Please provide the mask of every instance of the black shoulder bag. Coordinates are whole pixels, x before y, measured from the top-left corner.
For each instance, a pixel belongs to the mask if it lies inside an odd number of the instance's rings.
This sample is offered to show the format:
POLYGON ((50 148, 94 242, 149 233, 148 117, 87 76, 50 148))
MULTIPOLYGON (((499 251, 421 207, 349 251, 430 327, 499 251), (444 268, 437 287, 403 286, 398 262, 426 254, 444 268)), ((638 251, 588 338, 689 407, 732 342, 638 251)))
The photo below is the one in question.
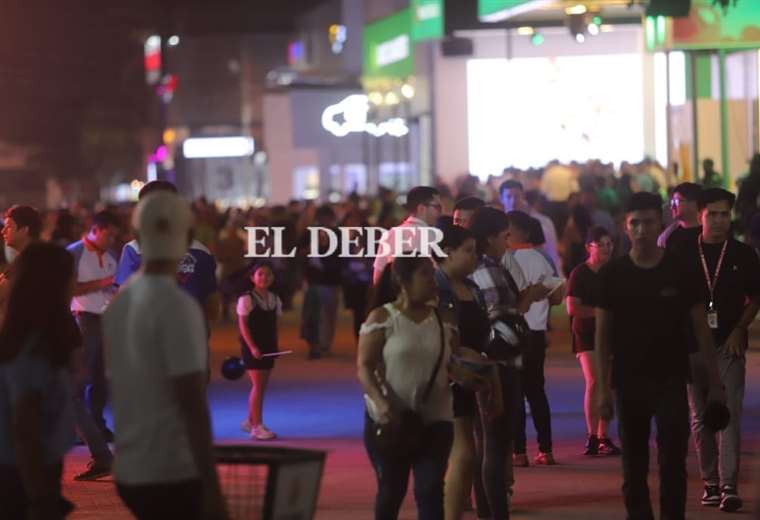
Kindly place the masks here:
MULTIPOLYGON (((399 415, 386 424, 375 423, 375 437, 376 445, 385 456, 391 458, 407 458, 418 450, 424 440, 425 425, 420 414, 416 411, 407 409, 400 412, 399 415)), ((424 404, 428 400, 441 365, 445 348, 445 337, 443 324, 437 309, 433 309, 440 329, 440 351, 435 365, 422 397, 420 404, 424 404)))

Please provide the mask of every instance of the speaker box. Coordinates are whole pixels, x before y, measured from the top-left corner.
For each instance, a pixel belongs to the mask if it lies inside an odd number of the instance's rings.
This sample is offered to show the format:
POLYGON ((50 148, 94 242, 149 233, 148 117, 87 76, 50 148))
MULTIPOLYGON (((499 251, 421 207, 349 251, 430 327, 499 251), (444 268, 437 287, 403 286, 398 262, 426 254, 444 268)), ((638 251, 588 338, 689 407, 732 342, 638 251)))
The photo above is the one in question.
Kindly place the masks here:
POLYGON ((472 56, 473 52, 473 41, 468 38, 460 38, 450 37, 442 40, 441 47, 443 56, 472 56))
POLYGON ((689 15, 691 4, 691 0, 650 0, 649 4, 646 11, 646 16, 658 16, 681 17, 685 17, 689 15))

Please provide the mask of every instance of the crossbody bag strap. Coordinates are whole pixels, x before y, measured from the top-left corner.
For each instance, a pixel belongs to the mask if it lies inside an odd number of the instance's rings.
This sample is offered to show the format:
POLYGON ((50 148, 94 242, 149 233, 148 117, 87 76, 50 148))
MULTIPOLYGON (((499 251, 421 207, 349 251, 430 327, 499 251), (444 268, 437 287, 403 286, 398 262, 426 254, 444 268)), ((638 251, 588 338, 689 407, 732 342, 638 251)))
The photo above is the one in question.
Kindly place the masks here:
POLYGON ((438 310, 434 308, 433 310, 439 327, 440 335, 440 348, 437 360, 431 376, 428 382, 422 398, 422 403, 424 403, 429 397, 432 391, 433 386, 441 365, 445 348, 445 340, 444 327, 438 310))

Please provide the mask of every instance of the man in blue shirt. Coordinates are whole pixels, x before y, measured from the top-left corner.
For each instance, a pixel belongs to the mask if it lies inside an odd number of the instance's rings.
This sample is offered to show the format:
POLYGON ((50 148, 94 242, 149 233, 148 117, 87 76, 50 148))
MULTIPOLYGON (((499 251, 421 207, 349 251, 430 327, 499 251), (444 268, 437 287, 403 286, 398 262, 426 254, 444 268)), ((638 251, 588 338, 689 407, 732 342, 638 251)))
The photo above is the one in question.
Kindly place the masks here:
MULTIPOLYGON (((177 278, 178 284, 196 299, 205 313, 207 324, 217 319, 219 311, 219 299, 217 290, 216 269, 216 262, 208 248, 198 241, 193 240, 187 252, 178 265, 177 278)), ((119 286, 124 285, 131 276, 141 267, 141 255, 137 241, 133 240, 124 246, 115 277, 115 285, 119 286)), ((168 191, 176 193, 176 186, 166 181, 153 181, 146 184, 139 192, 138 199, 142 200, 146 195, 155 191, 168 191)))

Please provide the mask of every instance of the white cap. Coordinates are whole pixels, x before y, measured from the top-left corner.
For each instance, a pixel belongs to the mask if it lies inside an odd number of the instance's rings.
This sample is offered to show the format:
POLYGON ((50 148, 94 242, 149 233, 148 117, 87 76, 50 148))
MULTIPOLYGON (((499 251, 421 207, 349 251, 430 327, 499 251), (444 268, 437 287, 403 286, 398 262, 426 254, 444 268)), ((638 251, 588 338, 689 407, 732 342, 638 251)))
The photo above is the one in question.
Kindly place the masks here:
POLYGON ((165 191, 156 191, 145 196, 138 204, 132 216, 132 227, 137 231, 140 250, 143 260, 180 260, 185 254, 189 246, 189 232, 192 228, 193 218, 189 203, 176 193, 165 191))

